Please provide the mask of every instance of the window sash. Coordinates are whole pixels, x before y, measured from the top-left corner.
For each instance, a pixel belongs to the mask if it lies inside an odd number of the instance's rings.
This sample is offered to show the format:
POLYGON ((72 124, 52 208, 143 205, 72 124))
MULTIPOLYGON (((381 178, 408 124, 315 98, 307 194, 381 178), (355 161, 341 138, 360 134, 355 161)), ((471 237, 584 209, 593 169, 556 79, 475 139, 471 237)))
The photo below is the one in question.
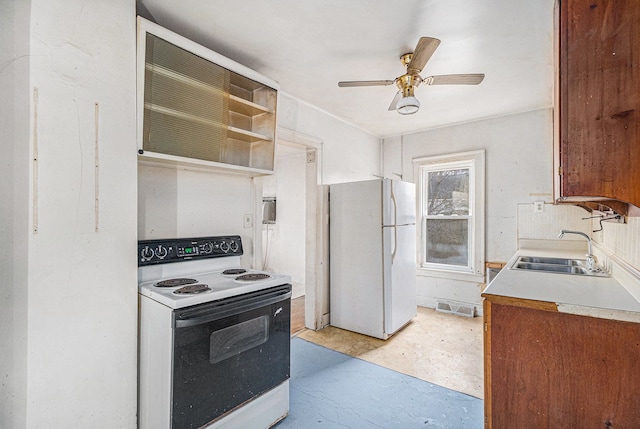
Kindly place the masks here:
POLYGON ((476 208, 475 193, 475 162, 472 158, 467 160, 422 165, 420 171, 422 182, 422 187, 423 203, 421 208, 423 217, 421 238, 423 245, 421 259, 421 265, 423 268, 463 272, 474 272, 475 251, 474 245, 474 227, 475 221, 474 216, 476 208), (469 182, 468 186, 469 192, 468 198, 469 210, 469 215, 432 215, 428 213, 429 189, 429 173, 453 170, 461 170, 464 169, 469 170, 468 178, 469 182), (429 249, 428 222, 429 219, 436 220, 467 220, 466 261, 464 264, 455 264, 430 261, 429 249))
MULTIPOLYGON (((443 195, 445 198, 440 199, 444 204, 449 206, 450 213, 457 209, 461 212, 456 215, 469 215, 473 214, 473 203, 471 200, 472 195, 471 188, 472 168, 468 166, 460 168, 449 168, 427 169, 423 172, 424 199, 425 202, 423 210, 425 215, 441 215, 448 216, 454 214, 429 213, 432 200, 429 190, 432 189, 431 182, 432 173, 439 173, 447 171, 466 171, 467 189, 467 194, 465 199, 466 207, 463 207, 460 211, 460 207, 456 207, 456 202, 454 198, 454 192, 456 191, 451 190, 451 194, 447 197, 447 194, 443 195)), ((434 197, 441 196, 436 194, 434 197)))
MULTIPOLYGON (((425 268, 443 269, 455 271, 472 272, 473 268, 474 252, 473 246, 474 236, 474 220, 472 216, 439 216, 423 216, 422 226, 422 242, 423 246, 422 253, 422 261, 421 266, 425 268), (434 257, 430 254, 429 237, 429 220, 457 221, 462 220, 466 220, 466 241, 465 245, 466 257, 464 263, 456 264, 457 263, 436 262, 434 257)), ((455 245, 450 244, 448 249, 443 249, 444 252, 454 250, 455 245)), ((442 260, 446 258, 438 258, 442 260)))

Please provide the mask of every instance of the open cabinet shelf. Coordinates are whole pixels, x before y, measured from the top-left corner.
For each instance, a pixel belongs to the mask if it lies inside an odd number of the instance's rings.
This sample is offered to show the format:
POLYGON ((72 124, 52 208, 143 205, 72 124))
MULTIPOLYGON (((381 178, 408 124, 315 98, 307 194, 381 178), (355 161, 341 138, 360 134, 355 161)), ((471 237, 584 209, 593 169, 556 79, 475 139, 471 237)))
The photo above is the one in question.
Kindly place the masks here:
POLYGON ((174 164, 178 166, 195 166, 200 169, 210 166, 214 170, 227 168, 236 172, 245 172, 249 174, 269 174, 274 171, 277 95, 278 87, 276 83, 237 63, 187 39, 139 17, 138 24, 138 147, 141 158, 146 163, 156 161, 160 164, 174 164))
POLYGON ((227 132, 227 137, 251 143, 258 141, 272 141, 273 139, 267 136, 249 131, 239 128, 233 127, 217 121, 207 119, 168 108, 149 103, 145 103, 145 109, 182 119, 188 121, 216 128, 226 128, 227 132))
POLYGON ((243 99, 232 95, 229 96, 230 102, 229 110, 248 116, 256 116, 265 113, 273 113, 273 111, 263 106, 243 99))

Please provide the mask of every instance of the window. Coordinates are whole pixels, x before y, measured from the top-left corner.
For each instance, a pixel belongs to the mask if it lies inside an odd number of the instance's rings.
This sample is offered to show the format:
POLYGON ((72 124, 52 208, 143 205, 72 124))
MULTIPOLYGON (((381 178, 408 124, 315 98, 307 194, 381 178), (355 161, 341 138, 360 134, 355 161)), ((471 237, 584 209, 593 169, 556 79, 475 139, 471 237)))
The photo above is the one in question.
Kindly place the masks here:
POLYGON ((454 272, 474 276, 483 275, 484 251, 484 151, 465 153, 414 159, 416 179, 419 194, 418 205, 420 224, 420 254, 421 268, 428 270, 454 272))

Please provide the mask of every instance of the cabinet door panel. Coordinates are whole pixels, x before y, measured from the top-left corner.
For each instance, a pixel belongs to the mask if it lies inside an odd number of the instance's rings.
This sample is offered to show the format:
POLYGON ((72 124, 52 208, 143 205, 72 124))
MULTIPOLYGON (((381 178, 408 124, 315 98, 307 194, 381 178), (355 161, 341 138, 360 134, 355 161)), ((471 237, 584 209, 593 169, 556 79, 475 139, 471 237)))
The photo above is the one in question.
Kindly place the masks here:
POLYGON ((491 344, 489 382, 491 387, 489 392, 491 427, 518 429, 559 428, 640 428, 640 325, 632 323, 586 317, 492 303, 490 307, 490 334, 491 344))
POLYGON ((560 77, 560 130, 561 134, 560 161, 562 168, 561 193, 563 197, 580 196, 606 197, 628 202, 640 207, 640 175, 637 168, 640 163, 640 37, 640 3, 636 0, 569 0, 561 2, 560 77))

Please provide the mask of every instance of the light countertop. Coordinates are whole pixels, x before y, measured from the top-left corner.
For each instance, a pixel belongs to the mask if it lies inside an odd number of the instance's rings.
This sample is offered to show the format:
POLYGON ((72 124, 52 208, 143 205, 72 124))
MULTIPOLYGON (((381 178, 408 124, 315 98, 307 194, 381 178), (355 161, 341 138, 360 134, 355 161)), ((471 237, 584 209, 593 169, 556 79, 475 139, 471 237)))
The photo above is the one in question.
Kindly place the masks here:
POLYGON ((555 257, 585 259, 585 251, 581 249, 528 248, 524 247, 519 249, 513 257, 493 280, 484 291, 482 296, 488 298, 495 296, 555 303, 558 307, 558 311, 563 312, 610 319, 640 322, 640 302, 631 293, 629 288, 613 276, 609 277, 602 277, 541 272, 536 271, 509 269, 519 256, 555 257))

